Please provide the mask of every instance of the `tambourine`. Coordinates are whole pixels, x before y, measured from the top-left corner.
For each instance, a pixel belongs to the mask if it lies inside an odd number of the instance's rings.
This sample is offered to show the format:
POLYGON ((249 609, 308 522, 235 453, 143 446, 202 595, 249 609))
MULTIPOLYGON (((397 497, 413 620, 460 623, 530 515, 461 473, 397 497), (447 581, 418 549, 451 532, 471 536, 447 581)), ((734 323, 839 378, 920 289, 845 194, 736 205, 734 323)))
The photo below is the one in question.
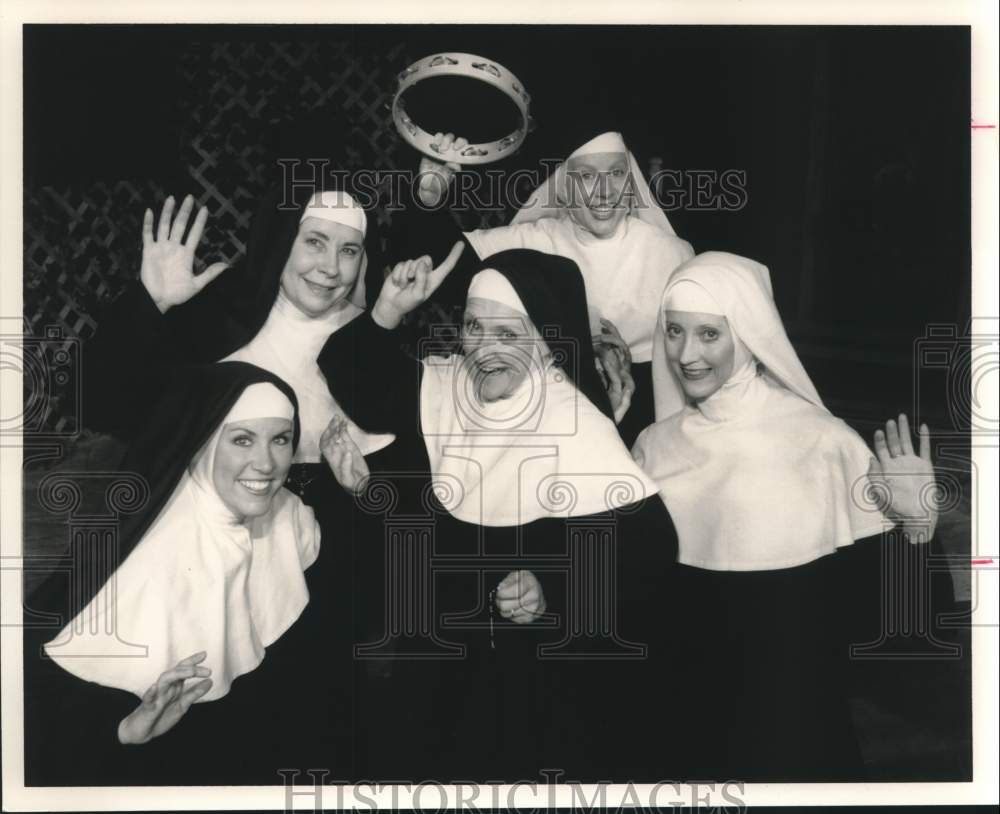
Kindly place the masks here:
POLYGON ((529 113, 530 97, 519 80, 502 65, 479 56, 462 53, 443 53, 420 59, 398 74, 398 87, 392 103, 393 121, 400 134, 409 144, 422 153, 436 159, 466 165, 488 164, 503 159, 517 150, 525 139, 531 125, 529 113), (433 135, 420 127, 406 113, 403 97, 405 91, 417 83, 437 76, 458 76, 480 80, 495 87, 513 100, 521 115, 521 126, 499 140, 468 145, 460 151, 449 151, 447 157, 436 148, 433 135))

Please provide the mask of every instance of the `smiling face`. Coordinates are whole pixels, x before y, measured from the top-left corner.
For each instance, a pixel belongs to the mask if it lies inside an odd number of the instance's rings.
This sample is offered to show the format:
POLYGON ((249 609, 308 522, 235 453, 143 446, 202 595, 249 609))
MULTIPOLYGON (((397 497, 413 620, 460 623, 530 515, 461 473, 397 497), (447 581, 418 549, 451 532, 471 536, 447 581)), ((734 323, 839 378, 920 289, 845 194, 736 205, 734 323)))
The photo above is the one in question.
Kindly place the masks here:
POLYGON ((571 216, 578 224, 599 238, 609 237, 615 232, 628 211, 628 201, 626 195, 629 183, 629 164, 627 155, 619 152, 589 154, 570 158, 566 163, 570 199, 568 203, 571 216))
POLYGON ((536 333, 527 316, 503 304, 488 299, 469 297, 466 304, 461 338, 465 361, 474 382, 476 396, 482 402, 490 402, 509 397, 521 384, 529 374, 532 366, 540 364, 536 333))
POLYGON ((293 422, 285 418, 258 418, 238 421, 224 425, 216 450, 213 465, 213 486, 223 502, 238 518, 245 519, 260 516, 269 510, 272 499, 284 482, 292 461, 293 422))
POLYGON ((364 250, 363 235, 357 229, 317 217, 308 217, 301 223, 281 276, 281 290, 306 315, 314 317, 323 316, 345 301, 360 273, 364 250))
POLYGON ((735 357, 735 345, 732 332, 725 317, 713 314, 666 310, 665 315, 665 351, 669 364, 687 397, 693 401, 698 401, 708 398, 724 385, 733 372, 735 357))

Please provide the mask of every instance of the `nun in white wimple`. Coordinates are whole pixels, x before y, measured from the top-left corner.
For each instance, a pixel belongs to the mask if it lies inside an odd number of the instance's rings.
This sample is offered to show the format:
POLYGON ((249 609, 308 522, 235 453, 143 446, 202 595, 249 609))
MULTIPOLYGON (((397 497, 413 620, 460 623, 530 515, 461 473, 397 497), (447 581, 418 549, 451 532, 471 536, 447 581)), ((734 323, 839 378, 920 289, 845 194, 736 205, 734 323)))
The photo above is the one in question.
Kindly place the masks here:
POLYGON ((728 777, 779 780, 862 779, 863 773, 846 702, 847 621, 868 568, 877 571, 878 563, 865 563, 865 552, 877 550, 881 534, 899 520, 912 541, 925 543, 933 532, 936 513, 922 502, 935 485, 926 426, 921 428, 920 456, 914 454, 905 415, 875 436, 877 460, 857 434, 825 409, 786 335, 772 297, 767 268, 750 260, 719 251, 696 256, 676 271, 661 297, 653 372, 659 421, 641 433, 632 454, 657 485, 678 530, 681 576, 693 613, 692 651, 720 662, 726 671, 715 684, 699 675, 706 716, 714 716, 701 743, 707 766, 728 777), (869 485, 886 487, 892 504, 875 505, 869 485))
MULTIPOLYGON (((671 271, 694 254, 690 244, 676 235, 619 132, 603 132, 577 147, 531 195, 508 226, 464 232, 464 236, 480 259, 507 249, 526 248, 567 257, 577 263, 585 282, 591 330, 599 360, 606 358, 607 343, 614 343, 630 365, 636 393, 619 402, 622 393, 611 361, 602 366, 614 377, 609 390, 621 434, 628 445, 653 418, 649 373, 657 302, 671 271)), ((420 191, 423 202, 451 178, 456 166, 423 159, 420 176, 426 181, 420 191), (437 172, 444 180, 435 187, 427 183, 437 172)), ((442 153, 465 146, 463 140, 452 141, 450 134, 442 139, 442 153)), ((454 285, 466 279, 460 266, 454 285)), ((451 286, 441 296, 451 298, 451 286)))
MULTIPOLYGON (((303 436, 296 454, 296 462, 318 463, 322 460, 320 439, 334 415, 343 415, 343 410, 336 404, 316 363, 320 351, 327 338, 365 310, 364 265, 359 263, 367 227, 367 214, 347 192, 329 191, 316 194, 300 215, 299 233, 282 274, 280 287, 266 322, 250 342, 225 358, 255 364, 279 375, 293 387, 299 400, 303 436), (337 260, 333 245, 338 235, 353 241, 353 246, 339 246, 339 253, 351 255, 337 260)), ((347 430, 364 456, 391 444, 391 437, 368 435, 348 419, 347 430)))
POLYGON ((55 784, 136 782, 198 784, 205 782, 269 783, 273 773, 308 750, 312 760, 347 760, 348 754, 330 755, 326 693, 340 692, 340 681, 327 675, 317 684, 303 668, 315 659, 315 642, 322 637, 330 661, 334 658, 324 620, 309 612, 311 574, 320 550, 320 530, 312 510, 283 486, 299 433, 292 389, 271 374, 247 364, 227 362, 182 370, 171 379, 169 395, 147 418, 148 430, 129 448, 123 469, 140 474, 149 492, 143 510, 123 522, 117 566, 90 598, 78 595, 94 577, 86 562, 77 562, 67 614, 65 577, 57 572, 46 594, 67 623, 57 634, 32 631, 25 649, 28 775, 55 784), (309 701, 311 728, 293 738, 278 723, 292 697, 309 701))
MULTIPOLYGON (((280 486, 291 455, 294 408, 289 399, 269 382, 248 385, 210 439, 198 453, 161 513, 105 587, 45 649, 55 662, 80 678, 127 691, 144 700, 154 701, 159 677, 199 652, 198 675, 212 675, 203 694, 193 687, 187 688, 196 702, 214 701, 227 696, 233 680, 259 666, 266 648, 295 621, 308 601, 303 571, 317 558, 320 534, 311 510, 280 486), (289 460, 262 474, 243 466, 237 475, 258 477, 253 486, 218 486, 232 466, 228 433, 251 432, 255 428, 275 435, 289 460), (147 654, 140 658, 106 658, 118 642, 142 642, 147 654), (247 500, 241 503, 237 487, 247 490, 247 500), (263 510, 257 518, 247 513, 263 510)), ((133 734, 124 720, 119 730, 123 743, 146 740, 133 734)))
POLYGON ((440 346, 418 362, 399 351, 401 318, 425 302, 446 272, 425 260, 398 264, 386 280, 373 309, 330 339, 319 358, 330 382, 344 382, 356 347, 363 347, 381 375, 354 387, 366 429, 394 433, 407 456, 393 472, 372 471, 360 497, 374 508, 378 495, 392 494, 386 529, 397 529, 402 518, 410 518, 405 574, 396 574, 387 589, 412 597, 422 595, 421 539, 435 558, 433 605, 410 610, 408 626, 423 618, 426 638, 402 644, 452 648, 453 654, 397 663, 392 678, 371 701, 381 710, 398 710, 400 729, 372 744, 372 775, 415 778, 433 776, 513 780, 555 765, 577 777, 651 780, 670 768, 671 743, 649 748, 639 732, 641 714, 671 679, 653 671, 650 655, 668 644, 661 625, 675 556, 669 515, 618 436, 593 360, 582 277, 572 260, 531 250, 512 249, 482 260, 467 289, 460 349, 440 346), (588 637, 590 657, 569 650, 574 636, 588 637), (571 567, 569 560, 578 543, 597 547, 571 567), (617 627, 602 638, 592 626, 617 627), (633 651, 624 642, 643 644, 633 651))
MULTIPOLYGON (((103 318, 92 351, 105 367, 117 373, 113 386, 88 388, 93 416, 119 414, 128 402, 120 382, 122 370, 135 371, 135 378, 155 378, 156 362, 182 364, 229 360, 249 362, 275 373, 291 385, 299 398, 302 435, 294 463, 317 465, 323 461, 319 440, 335 414, 343 415, 314 362, 325 339, 360 314, 365 306, 365 277, 370 246, 367 213, 347 191, 322 189, 297 204, 269 199, 254 221, 245 265, 231 270, 217 262, 200 274, 194 274, 194 254, 207 221, 207 209, 201 208, 185 240, 194 200, 189 195, 175 214, 173 197, 164 204, 155 235, 153 211, 145 211, 140 284, 125 291, 103 318)), ((364 455, 374 453, 391 443, 391 437, 374 437, 361 432, 348 417, 347 428, 364 455)), ((296 480, 315 480, 318 466, 306 477, 296 468, 296 480)))

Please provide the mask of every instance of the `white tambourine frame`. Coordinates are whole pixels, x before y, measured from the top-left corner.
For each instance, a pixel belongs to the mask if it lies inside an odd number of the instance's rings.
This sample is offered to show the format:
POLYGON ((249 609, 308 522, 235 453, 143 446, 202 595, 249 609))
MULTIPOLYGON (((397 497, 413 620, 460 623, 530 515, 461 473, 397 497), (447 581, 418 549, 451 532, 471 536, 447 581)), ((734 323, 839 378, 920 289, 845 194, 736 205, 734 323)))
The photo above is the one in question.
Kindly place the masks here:
POLYGON ((530 97, 519 80, 503 66, 484 57, 463 53, 440 53, 416 61, 398 75, 399 84, 392 105, 393 121, 401 136, 418 151, 435 159, 451 161, 463 165, 478 165, 491 163, 509 156, 520 147, 527 135, 530 124, 529 109, 530 97), (402 98, 405 91, 417 83, 437 76, 458 76, 480 80, 496 88, 513 100, 521 115, 521 126, 496 141, 470 144, 458 152, 445 156, 433 146, 434 136, 419 126, 407 115, 402 98))

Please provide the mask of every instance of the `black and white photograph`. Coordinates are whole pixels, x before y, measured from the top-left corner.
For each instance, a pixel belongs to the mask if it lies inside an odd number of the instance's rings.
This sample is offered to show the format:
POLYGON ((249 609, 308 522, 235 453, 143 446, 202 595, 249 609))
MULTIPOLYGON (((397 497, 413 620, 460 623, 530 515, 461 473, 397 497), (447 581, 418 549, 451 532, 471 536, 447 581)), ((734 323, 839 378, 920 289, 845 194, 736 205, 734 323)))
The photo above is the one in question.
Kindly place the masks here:
POLYGON ((997 10, 972 1, 935 15, 930 7, 820 5, 716 3, 626 7, 468 9, 447 2, 412 8, 245 4, 229 18, 198 8, 21 6, 3 4, 3 298, 1 306, 4 811, 356 808, 641 808, 997 803, 997 407, 997 10))

